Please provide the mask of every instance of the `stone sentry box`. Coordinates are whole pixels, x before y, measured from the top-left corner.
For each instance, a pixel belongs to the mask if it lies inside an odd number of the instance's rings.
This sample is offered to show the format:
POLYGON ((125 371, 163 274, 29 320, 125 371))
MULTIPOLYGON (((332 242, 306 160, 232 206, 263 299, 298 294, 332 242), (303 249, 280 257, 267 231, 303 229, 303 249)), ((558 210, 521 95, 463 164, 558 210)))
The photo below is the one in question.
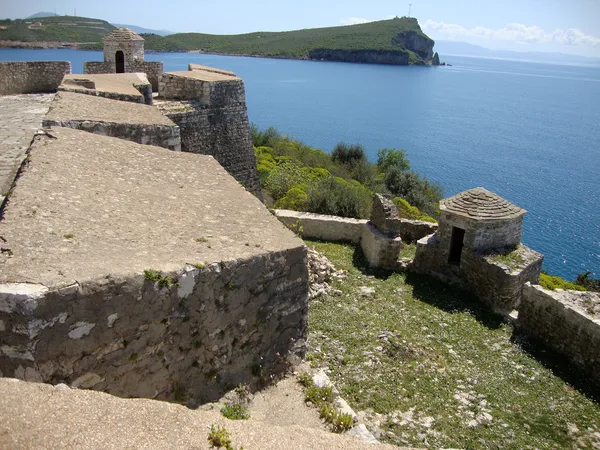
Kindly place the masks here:
POLYGON ((158 91, 158 82, 163 70, 163 62, 148 62, 144 61, 144 40, 141 36, 127 28, 117 28, 103 38, 104 46, 104 62, 84 62, 84 74, 130 73, 145 72, 154 91, 158 91))
POLYGON ((543 256, 521 244, 522 227, 523 217, 526 211, 484 188, 479 187, 458 194, 440 202, 440 216, 438 232, 418 240, 416 254, 412 268, 417 272, 430 274, 456 284, 461 284, 472 291, 482 300, 498 311, 509 311, 518 307, 524 282, 538 283, 543 256))

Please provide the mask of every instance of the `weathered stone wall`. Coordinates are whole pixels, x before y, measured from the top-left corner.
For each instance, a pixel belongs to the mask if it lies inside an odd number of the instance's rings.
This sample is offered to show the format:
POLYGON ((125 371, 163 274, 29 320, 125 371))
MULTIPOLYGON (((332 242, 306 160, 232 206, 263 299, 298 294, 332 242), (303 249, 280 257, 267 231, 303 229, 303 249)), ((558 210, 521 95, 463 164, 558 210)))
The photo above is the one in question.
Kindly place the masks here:
POLYGON ((296 211, 278 209, 273 211, 277 218, 286 226, 305 238, 322 240, 327 241, 345 241, 357 244, 360 242, 367 220, 356 219, 296 211))
POLYGON ((219 72, 208 72, 223 75, 217 81, 202 78, 197 78, 193 76, 196 72, 205 72, 198 69, 184 72, 163 73, 160 79, 159 86, 159 94, 161 98, 168 100, 198 100, 202 106, 220 107, 235 106, 246 103, 243 80, 237 77, 224 75, 219 72))
MULTIPOLYGON (((123 101, 146 104, 146 96, 141 93, 138 95, 134 95, 115 92, 102 91, 80 88, 74 85, 66 85, 64 84, 58 88, 58 91, 70 92, 87 95, 102 97, 114 100, 123 101)), ((150 106, 153 103, 149 103, 150 106)))
MULTIPOLYGON (((129 63, 126 59, 125 64, 125 73, 144 73, 146 74, 154 92, 158 92, 159 80, 163 72, 163 62, 149 62, 137 60, 129 63)), ((116 73, 116 66, 114 60, 107 62, 84 62, 84 74, 107 74, 116 73)))
POLYGON ((370 222, 364 226, 360 246, 370 266, 390 270, 394 270, 398 269, 398 260, 399 254, 403 246, 402 240, 399 236, 394 237, 380 231, 370 222))
POLYGON ((179 284, 164 288, 140 275, 132 279, 106 279, 84 282, 52 292, 40 285, 0 285, 0 376, 52 383, 66 382, 72 386, 99 390, 123 397, 143 397, 197 403, 213 400, 240 383, 258 383, 272 374, 284 370, 288 355, 298 351, 302 357, 307 322, 307 275, 305 246, 289 250, 267 253, 247 259, 226 261, 201 268, 186 266, 183 270, 165 275, 173 278, 179 284))
MULTIPOLYGON (((328 241, 346 241, 356 244, 360 243, 365 228, 368 221, 363 219, 356 219, 288 210, 277 209, 273 212, 281 222, 292 228, 303 237, 328 241)), ((437 228, 437 224, 423 221, 406 219, 396 219, 394 223, 403 242, 414 242, 423 237, 433 233, 437 228)))
POLYGON ((64 121, 48 119, 44 119, 42 123, 44 127, 53 127, 53 126, 70 128, 106 136, 114 137, 146 145, 153 145, 177 151, 181 151, 181 143, 179 129, 173 126, 133 124, 100 121, 84 120, 72 120, 64 121))
POLYGON ((116 59, 116 52, 121 51, 123 52, 125 64, 132 61, 144 61, 144 40, 118 40, 104 39, 104 61, 115 63, 116 59))
POLYGON ((233 85, 227 84, 222 92, 217 89, 213 92, 211 87, 211 107, 206 106, 198 100, 188 100, 180 101, 170 100, 155 101, 155 105, 170 119, 180 127, 182 151, 211 155, 240 183, 249 191, 262 200, 262 195, 251 138, 243 84, 241 80, 233 85))
POLYGON ((600 296, 594 293, 558 290, 554 291, 545 290, 540 286, 535 286, 528 283, 523 287, 523 300, 519 309, 517 326, 531 336, 562 354, 579 367, 587 372, 596 382, 600 382, 600 314, 588 312, 591 307, 600 308, 600 296))
POLYGON ((64 76, 71 73, 71 64, 67 61, 32 61, 30 62, 6 62, 0 63, 0 95, 8 95, 30 93, 46 93, 55 92, 61 83, 64 76))
POLYGON ((522 245, 516 250, 522 262, 514 267, 510 267, 500 262, 495 261, 477 252, 464 252, 461 260, 459 274, 464 281, 467 288, 477 295, 477 297, 496 311, 501 312, 511 311, 518 308, 521 302, 523 287, 526 282, 538 283, 543 260, 542 255, 522 245))

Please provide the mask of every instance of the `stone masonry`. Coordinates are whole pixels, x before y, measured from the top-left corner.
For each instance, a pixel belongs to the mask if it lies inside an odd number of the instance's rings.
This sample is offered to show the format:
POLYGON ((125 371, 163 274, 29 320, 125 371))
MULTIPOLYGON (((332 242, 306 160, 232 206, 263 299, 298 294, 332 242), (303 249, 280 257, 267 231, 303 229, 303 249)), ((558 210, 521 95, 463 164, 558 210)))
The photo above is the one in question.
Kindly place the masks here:
POLYGON ((591 376, 596 382, 600 383, 600 294, 589 292, 567 291, 562 290, 550 291, 538 286, 527 283, 523 289, 523 300, 520 305, 517 325, 520 329, 539 341, 547 345, 566 357, 579 368, 591 376))
POLYGON ((482 188, 474 188, 444 200, 440 204, 439 228, 434 234, 420 239, 417 243, 416 255, 411 268, 420 273, 433 275, 447 282, 461 285, 475 292, 481 300, 489 304, 493 309, 504 312, 517 308, 520 301, 522 288, 525 282, 538 283, 543 256, 520 243, 523 217, 526 211, 493 193, 482 188))
POLYGON ((150 106, 69 92, 59 92, 52 103, 50 110, 42 122, 44 126, 56 126, 73 128, 107 136, 117 137, 142 144, 155 145, 173 150, 181 150, 180 128, 163 115, 155 108, 150 106))
POLYGON ((103 38, 104 46, 104 62, 88 62, 84 63, 84 74, 134 73, 141 72, 146 74, 152 86, 154 91, 158 91, 158 85, 159 79, 163 71, 163 62, 148 62, 144 61, 144 39, 136 33, 127 28, 117 28, 103 38))
POLYGON ((249 191, 262 200, 262 195, 251 138, 245 98, 244 80, 230 75, 202 70, 191 70, 186 72, 177 72, 163 73, 159 87, 159 96, 154 105, 181 128, 182 151, 187 152, 211 155, 237 180, 249 191))
POLYGON ((64 128, 54 128, 37 137, 31 148, 27 165, 18 179, 0 225, 4 251, 0 257, 0 375, 99 390, 125 397, 149 397, 193 404, 215 399, 241 382, 254 385, 285 368, 290 353, 302 355, 306 333, 307 289, 306 247, 276 220, 255 197, 240 187, 212 157, 179 152, 64 128))
POLYGON ((0 63, 0 95, 8 95, 32 93, 54 93, 61 82, 64 76, 71 73, 71 66, 70 62, 64 61, 32 61, 30 62, 6 62, 0 63))

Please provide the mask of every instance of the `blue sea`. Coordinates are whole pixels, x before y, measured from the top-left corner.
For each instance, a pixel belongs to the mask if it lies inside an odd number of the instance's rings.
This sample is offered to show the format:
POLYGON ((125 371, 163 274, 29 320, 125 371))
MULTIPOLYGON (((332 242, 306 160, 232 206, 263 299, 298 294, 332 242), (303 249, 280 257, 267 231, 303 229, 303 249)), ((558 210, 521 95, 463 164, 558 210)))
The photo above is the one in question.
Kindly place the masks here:
MULTIPOLYGON (((600 67, 551 64, 450 56, 441 58, 453 67, 409 67, 270 59, 175 53, 146 55, 147 60, 164 61, 166 71, 187 70, 187 63, 200 63, 234 71, 245 80, 250 120, 261 127, 271 126, 312 146, 329 151, 339 141, 362 144, 373 161, 379 148, 404 148, 414 170, 443 185, 446 197, 476 186, 482 186, 530 211, 525 217, 523 243, 545 255, 544 270, 570 279, 587 270, 600 274, 600 67)), ((82 73, 82 61, 102 61, 102 53, 89 51, 0 49, 0 61, 19 60, 71 60, 74 73, 82 73)))

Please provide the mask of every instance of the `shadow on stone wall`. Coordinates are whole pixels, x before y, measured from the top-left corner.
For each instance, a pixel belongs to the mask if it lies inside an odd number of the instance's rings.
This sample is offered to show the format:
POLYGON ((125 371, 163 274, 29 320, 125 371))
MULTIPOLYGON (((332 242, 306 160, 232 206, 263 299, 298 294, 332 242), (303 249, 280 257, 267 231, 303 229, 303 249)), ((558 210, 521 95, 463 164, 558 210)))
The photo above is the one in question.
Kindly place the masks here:
POLYGON ((546 368, 552 371, 554 375, 560 377, 563 381, 589 398, 600 403, 600 385, 595 385, 593 380, 582 370, 571 362, 564 356, 553 350, 540 340, 527 335, 522 331, 515 329, 511 338, 511 342, 517 344, 522 350, 535 359, 546 368))

